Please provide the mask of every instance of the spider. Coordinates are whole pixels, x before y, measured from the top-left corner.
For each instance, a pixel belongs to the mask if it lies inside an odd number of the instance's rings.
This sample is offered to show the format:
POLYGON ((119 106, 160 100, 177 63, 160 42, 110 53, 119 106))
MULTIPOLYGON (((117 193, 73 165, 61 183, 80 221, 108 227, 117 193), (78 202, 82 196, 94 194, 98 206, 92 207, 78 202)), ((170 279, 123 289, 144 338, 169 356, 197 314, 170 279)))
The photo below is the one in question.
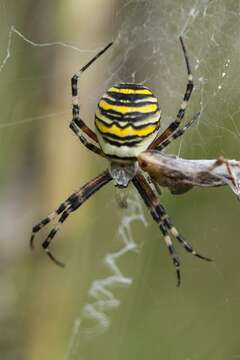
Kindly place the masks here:
POLYGON ((201 259, 208 261, 212 260, 197 253, 173 225, 165 209, 158 199, 158 187, 152 178, 151 186, 139 165, 138 156, 143 152, 150 149, 161 150, 183 134, 193 123, 198 114, 182 128, 181 126, 187 105, 194 87, 193 78, 187 53, 182 37, 180 36, 180 42, 186 66, 188 79, 182 103, 174 121, 160 134, 160 128, 161 110, 157 99, 151 90, 141 84, 133 83, 119 83, 109 88, 99 101, 95 115, 95 123, 96 133, 91 130, 80 117, 80 108, 78 92, 78 82, 82 74, 86 70, 104 53, 113 45, 112 41, 96 55, 71 78, 72 100, 72 119, 70 123, 70 128, 87 149, 108 160, 109 166, 105 171, 72 194, 55 210, 33 227, 30 242, 31 248, 33 248, 35 235, 54 219, 58 217, 58 226, 52 228, 45 240, 43 241, 42 246, 49 258, 59 266, 65 265, 55 258, 48 247, 62 225, 72 212, 76 210, 89 198, 113 179, 115 187, 126 188, 132 182, 148 208, 153 219, 158 225, 176 270, 178 287, 181 281, 180 270, 180 260, 176 253, 172 240, 174 238, 190 253, 201 259))

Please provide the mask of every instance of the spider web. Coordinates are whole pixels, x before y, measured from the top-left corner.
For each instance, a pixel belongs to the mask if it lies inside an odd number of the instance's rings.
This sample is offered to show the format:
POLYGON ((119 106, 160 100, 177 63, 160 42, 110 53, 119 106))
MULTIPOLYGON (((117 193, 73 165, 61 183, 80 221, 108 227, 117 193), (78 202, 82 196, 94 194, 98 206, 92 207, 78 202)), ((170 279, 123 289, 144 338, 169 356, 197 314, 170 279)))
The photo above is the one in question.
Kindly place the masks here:
MULTIPOLYGON (((168 151, 178 155, 191 157, 216 158, 221 154, 228 158, 238 158, 239 142, 239 86, 238 73, 240 49, 239 26, 240 8, 238 1, 216 0, 183 1, 176 5, 176 1, 142 1, 128 0, 115 5, 110 35, 116 40, 110 63, 111 67, 105 71, 105 77, 92 89, 88 91, 85 100, 90 107, 94 107, 99 97, 108 86, 115 82, 124 81, 140 82, 151 88, 160 100, 161 107, 163 111, 163 127, 173 120, 181 101, 186 81, 186 70, 177 36, 182 35, 186 44, 196 87, 188 108, 186 118, 190 117, 198 111, 202 112, 198 124, 177 143, 172 145, 168 151)), ((109 228, 105 235, 109 237, 115 233, 123 247, 103 256, 103 262, 109 274, 95 277, 89 284, 85 303, 77 313, 68 338, 65 360, 80 359, 81 348, 88 337, 93 345, 97 335, 104 340, 104 333, 111 329, 112 311, 120 306, 123 292, 115 294, 117 286, 130 286, 134 280, 119 264, 126 254, 139 248, 131 229, 137 220, 147 225, 139 200, 132 194, 129 200, 129 205, 116 229, 109 228), (87 326, 87 320, 95 320, 87 326)), ((20 42, 29 47, 20 51, 28 51, 29 56, 36 57, 35 53, 59 52, 67 57, 88 58, 100 48, 103 41, 98 42, 94 49, 67 41, 48 41, 48 34, 38 36, 38 41, 30 32, 20 30, 16 24, 5 20, 3 24, 0 67, 0 75, 5 83, 15 60, 19 55, 20 42)), ((48 108, 44 114, 32 114, 32 110, 25 114, 23 118, 17 118, 8 110, 15 105, 14 98, 9 100, 9 108, 3 112, 4 116, 0 124, 3 136, 7 134, 7 140, 11 140, 12 134, 7 133, 7 128, 12 128, 17 132, 26 131, 26 126, 37 126, 42 120, 51 121, 61 117, 68 118, 70 113, 69 105, 54 105, 51 112, 48 108)), ((229 303, 235 309, 239 304, 240 296, 236 291, 231 298, 228 292, 218 307, 230 314, 229 303)), ((16 80, 11 76, 11 81, 34 83, 33 89, 39 86, 34 77, 25 70, 24 76, 16 80)), ((208 249, 208 222, 203 231, 201 248, 208 249)), ((195 360, 202 357, 195 357, 191 351, 183 350, 179 359, 195 360)), ((235 348, 226 350, 225 358, 238 358, 239 349, 235 348)), ((50 75, 46 69, 41 76, 49 83, 60 74, 50 75)), ((223 268, 215 264, 213 274, 218 274, 220 280, 224 278, 223 268)), ((159 257, 162 272, 172 271, 166 260, 166 267, 163 259, 159 257)), ((219 254, 225 251, 221 243, 214 246, 211 252, 219 254)), ((163 292, 167 289, 170 299, 174 296, 170 287, 159 287, 163 292)), ((3 217, 2 229, 6 235, 8 221, 3 217)), ((2 13, 8 12, 6 3, 1 2, 2 13)), ((174 358, 174 351, 170 349, 165 358, 174 358)), ((62 75, 66 80, 67 88, 69 80, 69 71, 62 75)), ((4 154, 9 147, 5 139, 3 144, 4 154)), ((18 226, 18 233, 25 227, 25 223, 18 226)), ((180 307, 186 299, 180 295, 180 307)), ((171 205, 167 194, 162 198, 171 205)), ((88 110, 83 104, 83 113, 87 114, 88 110)), ((93 222, 97 221, 101 215, 95 215, 93 222)), ((91 352, 86 351, 87 358, 91 359, 91 352)), ((187 228, 187 221, 180 228, 187 228)), ((2 99, 5 99, 5 93, 2 89, 2 99)), ((179 199, 180 204, 184 206, 184 200, 179 199)), ((169 277, 172 287, 174 279, 169 277)), ((2 208, 7 205, 4 200, 2 208)), ((175 218, 179 215, 176 209, 175 218)), ((158 234, 150 233, 157 238, 158 234)), ((156 350, 153 356, 159 355, 156 350)), ((196 231, 191 233, 196 237, 196 231)), ((36 91, 35 102, 38 95, 36 91)), ((6 216, 11 212, 11 207, 6 216)))

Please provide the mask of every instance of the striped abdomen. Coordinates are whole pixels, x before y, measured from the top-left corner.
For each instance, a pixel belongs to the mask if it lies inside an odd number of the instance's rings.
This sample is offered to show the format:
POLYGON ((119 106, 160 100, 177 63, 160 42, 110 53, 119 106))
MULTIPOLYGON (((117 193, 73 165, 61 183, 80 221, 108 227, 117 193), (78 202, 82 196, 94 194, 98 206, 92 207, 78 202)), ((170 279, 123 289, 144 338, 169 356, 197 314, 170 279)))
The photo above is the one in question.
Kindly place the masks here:
POLYGON ((135 157, 140 153, 148 148, 149 144, 153 141, 157 134, 160 126, 160 110, 157 99, 149 89, 139 84, 121 83, 110 88, 99 101, 95 116, 95 124, 97 131, 98 140, 102 149, 105 154, 122 159, 126 159, 130 157, 135 157))

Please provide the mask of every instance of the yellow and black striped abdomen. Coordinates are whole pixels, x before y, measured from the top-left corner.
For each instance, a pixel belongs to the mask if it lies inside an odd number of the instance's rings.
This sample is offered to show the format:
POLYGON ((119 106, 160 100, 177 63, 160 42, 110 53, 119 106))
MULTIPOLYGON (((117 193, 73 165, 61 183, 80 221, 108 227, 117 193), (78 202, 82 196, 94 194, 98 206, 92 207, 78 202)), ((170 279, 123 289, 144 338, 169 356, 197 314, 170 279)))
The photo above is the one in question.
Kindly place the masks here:
POLYGON ((95 116, 95 125, 97 130, 97 134, 100 145, 104 153, 110 156, 114 156, 121 159, 125 159, 135 157, 141 152, 147 149, 156 136, 160 126, 160 109, 157 99, 150 90, 140 84, 126 83, 121 83, 110 88, 99 101, 95 116))

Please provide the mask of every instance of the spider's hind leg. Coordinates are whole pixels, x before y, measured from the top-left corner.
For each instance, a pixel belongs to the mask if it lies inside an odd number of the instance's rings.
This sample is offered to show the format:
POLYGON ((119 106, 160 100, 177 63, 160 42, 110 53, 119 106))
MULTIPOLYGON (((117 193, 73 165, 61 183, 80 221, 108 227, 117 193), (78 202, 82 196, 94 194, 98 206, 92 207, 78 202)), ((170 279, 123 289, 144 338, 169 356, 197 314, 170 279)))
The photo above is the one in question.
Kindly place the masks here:
MULTIPOLYGON (((58 216, 58 209, 50 214, 45 218, 35 225, 33 226, 31 235, 30 240, 30 245, 31 249, 34 249, 34 242, 36 234, 44 227, 48 224, 55 218, 58 216)), ((64 203, 63 202, 60 206, 60 207, 64 205, 64 203)))
POLYGON ((171 239, 166 228, 163 223, 160 223, 159 227, 162 234, 165 242, 167 246, 169 253, 172 259, 174 265, 176 269, 177 279, 177 286, 180 286, 181 282, 180 265, 180 260, 176 252, 171 239))
POLYGON ((164 208, 160 203, 155 193, 151 188, 142 174, 138 173, 133 179, 132 181, 134 185, 137 189, 145 203, 149 209, 152 216, 159 226, 165 242, 168 248, 170 254, 172 258, 174 266, 175 266, 178 280, 177 285, 179 286, 181 281, 180 274, 180 262, 178 257, 176 254, 170 235, 177 239, 183 246, 185 250, 191 253, 195 256, 199 258, 208 261, 212 260, 197 253, 187 241, 183 237, 172 224, 171 221, 164 208))
POLYGON ((76 192, 71 195, 59 206, 57 210, 52 213, 47 217, 33 227, 30 242, 31 247, 33 248, 35 235, 45 226, 51 222, 55 218, 60 215, 58 222, 58 226, 52 228, 47 237, 43 242, 42 246, 44 250, 51 260, 60 266, 64 266, 64 264, 56 259, 52 254, 49 249, 51 242, 59 230, 61 226, 71 213, 78 209, 83 203, 103 186, 113 179, 112 178, 108 170, 105 170, 102 174, 90 181, 82 187, 76 192))
POLYGON ((169 252, 176 270, 177 280, 177 286, 180 286, 181 281, 180 264, 180 260, 176 252, 171 239, 169 235, 168 230, 163 221, 163 208, 160 204, 158 199, 155 193, 147 182, 146 178, 142 174, 138 173, 133 179, 132 181, 134 185, 138 191, 146 205, 149 209, 153 219, 159 226, 159 228, 163 236, 164 240, 169 252))
POLYGON ((203 260, 210 261, 212 261, 213 260, 200 254, 193 249, 192 245, 185 240, 185 239, 178 231, 173 225, 170 218, 169 218, 166 213, 165 217, 166 216, 163 222, 166 227, 172 235, 173 237, 177 239, 179 243, 183 246, 186 251, 199 258, 203 260))

